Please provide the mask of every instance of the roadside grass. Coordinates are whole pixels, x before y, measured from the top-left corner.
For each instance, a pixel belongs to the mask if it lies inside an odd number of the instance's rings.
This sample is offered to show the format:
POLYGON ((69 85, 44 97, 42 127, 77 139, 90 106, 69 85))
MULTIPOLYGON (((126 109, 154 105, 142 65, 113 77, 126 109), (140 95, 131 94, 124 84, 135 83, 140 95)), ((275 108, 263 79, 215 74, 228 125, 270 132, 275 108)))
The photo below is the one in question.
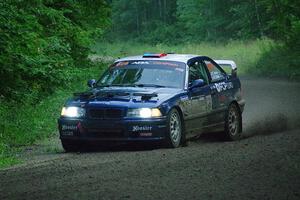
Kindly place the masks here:
POLYGON ((214 59, 228 59, 233 60, 237 63, 238 69, 239 74, 246 74, 252 71, 252 70, 257 64, 260 59, 265 53, 269 51, 274 44, 273 40, 263 39, 265 40, 241 41, 231 41, 225 44, 223 43, 210 43, 206 42, 200 43, 190 43, 175 45, 177 46, 163 44, 151 45, 137 43, 131 42, 120 42, 112 44, 110 43, 100 42, 94 45, 92 49, 96 54, 104 56, 116 58, 121 57, 133 55, 139 55, 148 52, 182 53, 191 54, 205 55, 210 57, 214 59))
MULTIPOLYGON (((16 158, 16 154, 25 146, 32 145, 37 141, 56 136, 58 137, 57 124, 57 119, 59 116, 62 107, 67 98, 72 96, 73 93, 87 89, 86 83, 89 79, 98 77, 105 64, 101 64, 90 68, 83 68, 74 74, 74 79, 68 88, 63 86, 63 85, 50 96, 43 98, 37 103, 29 102, 21 104, 14 102, 0 102, 0 119, 1 117, 0 126, 0 168, 6 167, 21 162, 16 158)), ((45 151, 59 151, 59 149, 50 147, 45 151)))
POLYGON ((17 158, 12 155, 9 156, 1 157, 0 156, 1 161, 0 159, 0 168, 3 168, 11 166, 17 164, 21 163, 21 161, 17 159, 17 158))

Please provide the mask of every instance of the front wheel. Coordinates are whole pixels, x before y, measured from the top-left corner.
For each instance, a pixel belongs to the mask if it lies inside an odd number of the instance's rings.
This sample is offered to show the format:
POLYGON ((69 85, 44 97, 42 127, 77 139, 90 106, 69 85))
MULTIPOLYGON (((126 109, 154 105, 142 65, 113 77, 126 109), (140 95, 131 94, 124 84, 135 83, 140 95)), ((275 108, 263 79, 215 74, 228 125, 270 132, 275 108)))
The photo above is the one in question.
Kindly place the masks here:
POLYGON ((234 140, 238 140, 241 138, 242 132, 242 116, 240 111, 237 105, 235 104, 231 104, 228 109, 225 120, 225 135, 227 139, 234 141, 234 140))
POLYGON ((176 109, 172 109, 169 113, 167 123, 167 129, 168 127, 167 135, 166 140, 167 138, 167 146, 172 148, 176 148, 179 147, 184 137, 183 134, 184 134, 183 131, 181 118, 177 110, 176 109))

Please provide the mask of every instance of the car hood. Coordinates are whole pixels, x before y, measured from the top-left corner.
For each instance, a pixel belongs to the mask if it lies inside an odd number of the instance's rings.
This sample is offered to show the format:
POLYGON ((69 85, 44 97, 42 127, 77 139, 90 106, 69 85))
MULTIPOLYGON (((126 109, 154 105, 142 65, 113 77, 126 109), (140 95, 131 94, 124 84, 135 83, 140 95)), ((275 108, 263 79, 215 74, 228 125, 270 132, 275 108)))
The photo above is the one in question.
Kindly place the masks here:
POLYGON ((105 88, 93 89, 89 91, 81 93, 74 93, 73 103, 76 102, 81 104, 85 104, 87 106, 104 106, 108 107, 112 106, 113 107, 117 106, 124 107, 139 107, 143 106, 152 107, 157 106, 168 99, 172 98, 177 94, 183 91, 182 89, 172 88, 157 88, 147 87, 143 88, 135 87, 107 87, 105 88))

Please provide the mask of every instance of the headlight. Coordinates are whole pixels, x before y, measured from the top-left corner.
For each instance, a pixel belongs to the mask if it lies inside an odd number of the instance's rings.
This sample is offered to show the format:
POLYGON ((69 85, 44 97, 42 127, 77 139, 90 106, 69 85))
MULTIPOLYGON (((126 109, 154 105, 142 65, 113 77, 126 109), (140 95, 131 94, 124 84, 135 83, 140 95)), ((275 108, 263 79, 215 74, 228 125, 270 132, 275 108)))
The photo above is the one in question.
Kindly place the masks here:
POLYGON ((127 117, 137 117, 146 118, 157 117, 161 117, 162 115, 159 109, 157 108, 151 108, 153 109, 147 108, 142 108, 138 109, 129 109, 127 113, 127 117))
POLYGON ((61 112, 61 116, 68 117, 77 117, 75 118, 83 117, 85 114, 85 110, 84 108, 76 107, 63 107, 61 112))

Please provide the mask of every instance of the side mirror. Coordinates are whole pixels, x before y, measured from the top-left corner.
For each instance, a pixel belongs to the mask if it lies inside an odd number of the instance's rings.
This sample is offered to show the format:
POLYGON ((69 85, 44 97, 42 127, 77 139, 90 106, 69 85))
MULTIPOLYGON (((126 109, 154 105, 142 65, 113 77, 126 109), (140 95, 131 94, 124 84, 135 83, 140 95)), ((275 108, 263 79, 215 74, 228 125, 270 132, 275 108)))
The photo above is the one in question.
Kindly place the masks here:
POLYGON ((94 79, 92 79, 87 82, 88 87, 93 88, 95 86, 96 82, 96 80, 94 79))
POLYGON ((201 87, 205 85, 206 84, 204 80, 202 79, 197 79, 195 80, 194 80, 189 88, 190 89, 196 88, 197 87, 201 87))
POLYGON ((234 79, 235 78, 237 77, 237 68, 233 69, 232 68, 231 75, 234 79))

